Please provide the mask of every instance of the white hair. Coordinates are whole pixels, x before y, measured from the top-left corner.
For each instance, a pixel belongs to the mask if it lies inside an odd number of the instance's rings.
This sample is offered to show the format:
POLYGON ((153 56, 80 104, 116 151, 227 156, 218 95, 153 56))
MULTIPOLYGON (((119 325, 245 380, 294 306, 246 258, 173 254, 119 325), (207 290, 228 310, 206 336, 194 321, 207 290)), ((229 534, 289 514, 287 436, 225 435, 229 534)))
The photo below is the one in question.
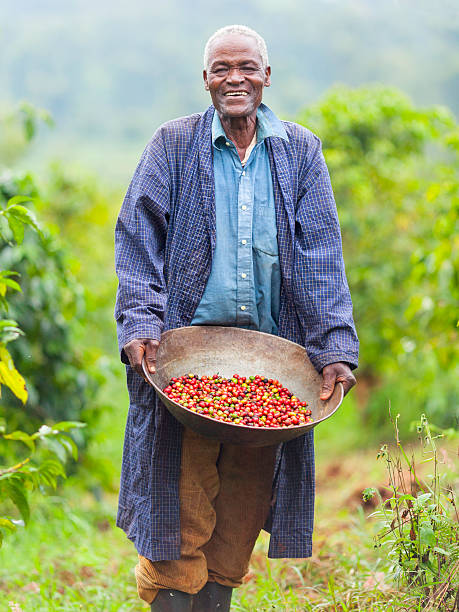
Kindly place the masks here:
POLYGON ((243 25, 228 25, 217 30, 208 40, 205 46, 204 53, 204 68, 207 72, 209 68, 209 61, 210 49, 213 43, 218 39, 228 34, 240 34, 254 39, 261 57, 263 71, 269 64, 267 47, 264 39, 253 29, 243 25))

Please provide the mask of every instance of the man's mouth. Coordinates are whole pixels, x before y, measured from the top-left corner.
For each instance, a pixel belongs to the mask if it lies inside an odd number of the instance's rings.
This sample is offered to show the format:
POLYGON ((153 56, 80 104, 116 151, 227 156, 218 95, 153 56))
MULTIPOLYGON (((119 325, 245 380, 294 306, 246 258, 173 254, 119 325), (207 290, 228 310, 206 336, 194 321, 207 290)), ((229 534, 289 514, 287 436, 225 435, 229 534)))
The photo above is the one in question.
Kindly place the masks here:
POLYGON ((235 91, 233 92, 227 92, 223 95, 226 97, 230 97, 247 96, 248 94, 248 92, 242 91, 235 91))

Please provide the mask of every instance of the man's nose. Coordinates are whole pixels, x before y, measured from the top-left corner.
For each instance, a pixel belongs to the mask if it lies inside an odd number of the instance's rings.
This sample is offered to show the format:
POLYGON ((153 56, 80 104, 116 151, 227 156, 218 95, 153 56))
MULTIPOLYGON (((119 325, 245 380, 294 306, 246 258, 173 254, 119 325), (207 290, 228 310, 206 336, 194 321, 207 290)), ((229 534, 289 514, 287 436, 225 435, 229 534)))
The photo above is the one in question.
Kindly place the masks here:
POLYGON ((228 72, 227 79, 226 79, 228 83, 233 85, 241 83, 244 79, 244 75, 240 72, 238 68, 231 68, 228 72))

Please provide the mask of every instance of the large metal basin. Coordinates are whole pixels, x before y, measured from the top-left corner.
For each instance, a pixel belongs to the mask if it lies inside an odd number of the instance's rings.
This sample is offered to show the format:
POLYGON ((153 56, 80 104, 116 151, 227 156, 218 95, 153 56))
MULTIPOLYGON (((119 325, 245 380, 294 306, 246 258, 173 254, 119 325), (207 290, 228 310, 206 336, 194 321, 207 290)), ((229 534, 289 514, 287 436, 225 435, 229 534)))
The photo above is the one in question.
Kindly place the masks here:
POLYGON ((332 415, 339 407, 343 399, 343 385, 338 383, 331 398, 326 401, 319 400, 321 377, 311 363, 304 348, 297 344, 279 337, 259 332, 232 327, 202 326, 191 326, 166 331, 162 336, 157 355, 157 367, 155 375, 149 375, 144 366, 144 373, 164 404, 176 419, 185 426, 204 436, 232 444, 256 446, 276 445, 302 435, 332 415), (253 427, 220 422, 209 417, 195 413, 170 400, 162 391, 173 377, 177 377, 191 372, 200 376, 218 374, 229 378, 235 373, 246 376, 259 374, 269 378, 277 379, 302 401, 307 401, 312 412, 313 423, 276 429, 253 427))

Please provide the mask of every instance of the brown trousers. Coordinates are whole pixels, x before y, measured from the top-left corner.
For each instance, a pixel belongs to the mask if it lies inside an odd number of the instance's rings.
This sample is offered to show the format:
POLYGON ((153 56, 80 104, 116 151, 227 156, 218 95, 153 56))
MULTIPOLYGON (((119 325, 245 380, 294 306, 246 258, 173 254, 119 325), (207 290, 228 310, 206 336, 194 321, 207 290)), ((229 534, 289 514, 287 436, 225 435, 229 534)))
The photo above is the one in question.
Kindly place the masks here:
POLYGON ((181 555, 179 560, 153 562, 139 555, 139 562, 135 569, 139 597, 150 604, 162 587, 195 594, 209 581, 215 581, 225 586, 238 587, 248 569, 249 560, 258 535, 266 520, 270 507, 276 447, 255 448, 223 444, 203 437, 186 428, 183 435, 181 469, 179 491, 180 511, 181 555))

